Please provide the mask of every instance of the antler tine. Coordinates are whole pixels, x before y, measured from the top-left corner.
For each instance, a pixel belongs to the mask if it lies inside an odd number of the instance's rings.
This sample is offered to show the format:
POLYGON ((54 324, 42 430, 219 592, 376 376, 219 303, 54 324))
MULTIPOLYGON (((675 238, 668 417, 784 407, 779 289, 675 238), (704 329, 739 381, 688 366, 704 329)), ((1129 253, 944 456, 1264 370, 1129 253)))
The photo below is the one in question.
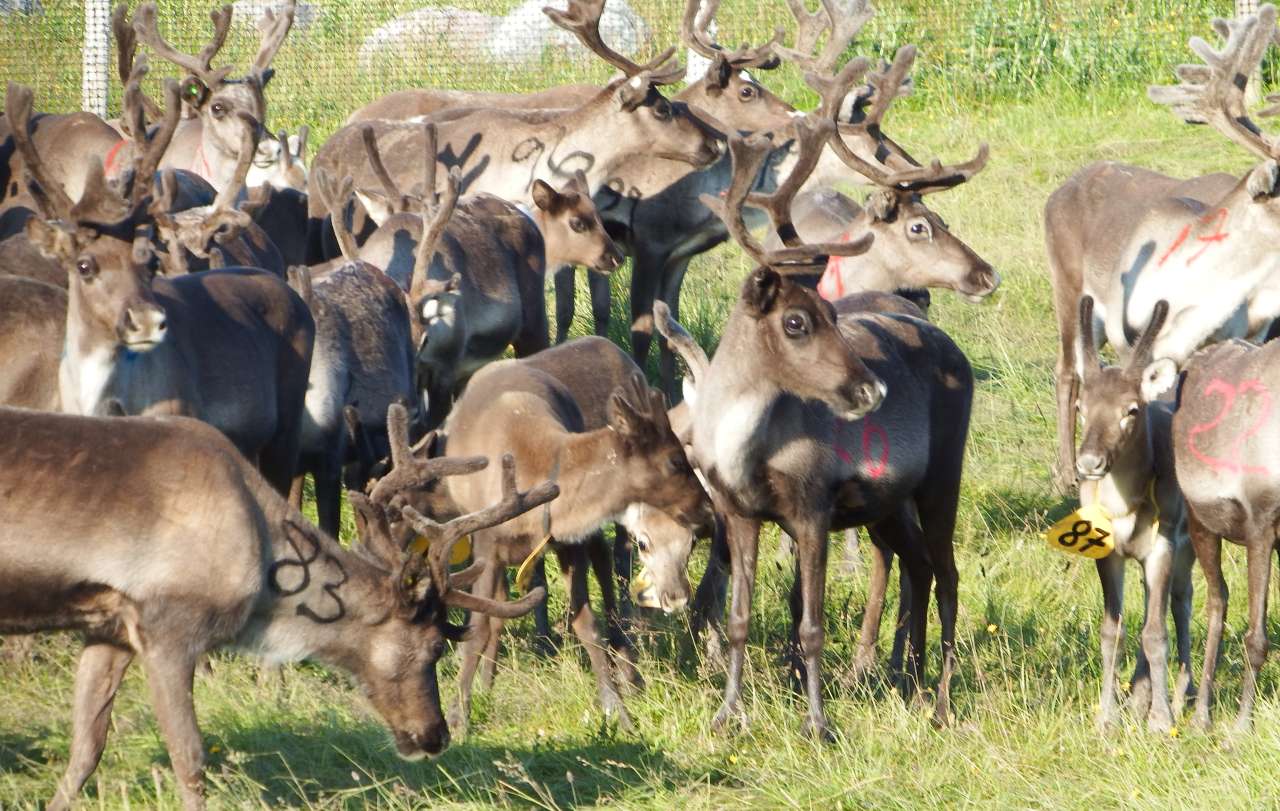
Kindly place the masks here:
MULTIPOLYGON (((137 69, 145 70, 145 56, 137 57, 137 35, 128 17, 128 4, 122 3, 114 9, 111 21, 113 33, 117 43, 118 73, 123 86, 128 87, 137 69)), ((137 98, 145 117, 143 119, 144 125, 147 118, 156 119, 163 117, 163 112, 155 102, 139 90, 137 98)), ((131 137, 138 137, 129 131, 131 137)), ((131 127, 134 122, 128 121, 131 127)))
POLYGON ((809 71, 804 72, 804 79, 807 85, 819 94, 820 102, 817 114, 836 123, 845 98, 857 83, 864 77, 871 63, 864 57, 859 57, 850 61, 837 73, 833 75, 809 71))
POLYGON ((444 457, 422 460, 417 458, 408 441, 408 411, 401 403, 394 403, 388 408, 387 419, 388 435, 392 458, 392 468, 386 475, 371 484, 368 490, 370 499, 373 503, 385 506, 390 505, 397 495, 405 491, 423 487, 437 479, 453 475, 463 475, 480 470, 487 466, 488 460, 483 457, 444 457))
POLYGON ((134 17, 134 30, 159 56, 184 69, 209 86, 221 78, 211 68, 211 60, 224 43, 230 23, 231 7, 227 5, 212 12, 211 16, 214 26, 214 36, 197 57, 177 50, 160 35, 157 24, 157 8, 155 2, 147 2, 138 7, 134 17))
POLYGON ((1202 65, 1179 65, 1176 71, 1181 84, 1148 87, 1148 96, 1154 102, 1167 106, 1189 123, 1208 123, 1231 141, 1264 159, 1280 158, 1280 141, 1263 133, 1247 114, 1244 95, 1245 85, 1264 57, 1275 31, 1276 7, 1267 3, 1256 14, 1233 20, 1214 19, 1213 27, 1226 40, 1219 51, 1200 37, 1192 37, 1188 45, 1204 60, 1202 65))
POLYGON ((433 208, 428 209, 424 203, 422 215, 422 228, 411 278, 415 280, 426 279, 431 260, 435 253, 436 247, 450 220, 457 204, 461 186, 461 167, 453 166, 447 177, 446 188, 433 208))
POLYGON ((795 63, 803 69, 827 73, 832 72, 842 56, 864 26, 875 14, 868 0, 850 0, 846 8, 837 7, 836 0, 821 0, 819 10, 810 13, 802 0, 787 0, 787 4, 797 23, 796 47, 792 49, 779 45, 775 47, 776 53, 782 58, 795 63), (814 50, 823 33, 829 33, 826 43, 820 53, 813 55, 814 50))
POLYGON ((543 12, 558 26, 574 34, 582 44, 609 64, 619 69, 628 77, 633 77, 647 68, 651 69, 666 62, 674 52, 674 48, 665 53, 660 60, 653 60, 645 66, 639 65, 611 48, 603 41, 599 29, 600 18, 604 10, 605 0, 569 0, 567 10, 561 11, 549 6, 543 8, 543 12))
POLYGON ((1098 356, 1094 336, 1093 314, 1094 306, 1094 299, 1090 296, 1086 295, 1081 297, 1079 304, 1081 358, 1083 362, 1081 371, 1092 371, 1098 364, 1098 356))
POLYGON ((380 564, 394 571, 403 554, 393 537, 386 512, 382 505, 374 502, 363 494, 349 489, 348 498, 356 518, 357 532, 361 547, 365 548, 380 564))
POLYGON ((659 333, 684 361, 695 384, 702 379, 704 374, 709 367, 709 359, 702 348, 673 316, 665 301, 659 300, 654 303, 653 313, 656 327, 659 333))
POLYGON ((361 129, 362 138, 368 160, 373 171, 395 212, 404 212, 410 209, 410 201, 401 191, 385 167, 378 148, 376 134, 372 125, 365 124, 361 129))
POLYGON ((149 69, 144 56, 130 67, 128 75, 124 77, 124 94, 122 104, 122 128, 129 138, 140 144, 145 142, 147 129, 147 100, 141 89, 141 82, 149 69))
POLYGON ((424 126, 424 182, 422 199, 434 203, 436 199, 437 165, 438 151, 438 133, 434 123, 426 122, 424 126))
POLYGON ((257 24, 262 34, 260 47, 253 64, 254 73, 263 74, 267 70, 286 38, 294 21, 296 10, 296 0, 289 0, 278 15, 269 7, 257 24))
POLYGON ((1156 303, 1150 320, 1135 346, 1127 368, 1140 373, 1152 361, 1151 356, 1155 340, 1167 317, 1169 309, 1168 300, 1162 299, 1156 303))
POLYGON ((753 134, 745 138, 736 133, 730 136, 728 143, 732 164, 732 174, 730 184, 720 199, 710 194, 702 194, 698 199, 724 222, 734 240, 759 264, 766 264, 766 252, 761 244, 751 235, 742 218, 742 208, 759 174, 773 147, 772 141, 766 133, 753 134))
POLYGON ((6 98, 6 115, 9 120, 15 145, 22 156, 28 174, 38 188, 31 190, 45 218, 71 220, 74 204, 59 181, 50 174, 30 138, 30 124, 33 102, 33 93, 31 88, 9 81, 6 98))
MULTIPOLYGON (((149 139, 145 136, 145 126, 135 138, 138 144, 138 154, 135 160, 129 198, 131 205, 139 205, 152 188, 152 178, 170 144, 178 126, 181 110, 179 84, 171 79, 167 79, 164 84, 165 111, 163 121, 149 139)), ((142 95, 139 81, 131 83, 126 93, 126 99, 131 92, 138 96, 142 95)))
POLYGON ((358 258, 359 248, 354 237, 345 225, 345 206, 350 198, 353 186, 352 178, 346 175, 340 183, 324 168, 318 168, 311 174, 310 185, 328 211, 331 224, 343 258, 351 262, 358 258))
POLYGON ((240 119, 242 130, 237 163, 230 181, 217 195, 213 204, 214 210, 229 210, 235 208, 236 201, 244 187, 248 172, 256 153, 261 129, 255 119, 247 114, 241 112, 240 119))
POLYGON ((713 60, 724 51, 710 36, 707 29, 718 11, 720 0, 687 0, 681 23, 681 39, 687 48, 706 58, 713 60))
POLYGON ((909 81, 909 75, 917 55, 917 49, 913 44, 909 44, 899 48, 890 64, 881 70, 873 72, 867 79, 872 92, 862 121, 857 125, 867 129, 879 127, 885 114, 892 103, 901 93, 902 86, 909 81))
POLYGON ((796 120, 795 135, 798 153, 796 164, 783 183, 770 195, 755 193, 748 195, 747 202, 766 211, 781 240, 789 247, 798 247, 801 243, 791 218, 790 210, 793 199, 818 163, 825 145, 835 132, 834 122, 827 118, 807 115, 796 120))
POLYGON ((968 181, 985 167, 989 156, 989 148, 987 142, 981 142, 977 154, 970 160, 960 164, 944 165, 936 158, 927 166, 898 171, 889 175, 886 185, 902 191, 908 191, 923 195, 932 193, 954 187, 968 181))
POLYGON ((502 496, 499 502, 481 510, 463 515, 442 524, 424 516, 410 506, 401 507, 401 514, 414 530, 429 539, 429 557, 435 583, 448 583, 447 567, 454 544, 471 533, 499 525, 550 501, 559 495, 560 489, 556 483, 548 480, 527 491, 519 491, 516 485, 515 459, 511 454, 504 454, 502 461, 502 496))

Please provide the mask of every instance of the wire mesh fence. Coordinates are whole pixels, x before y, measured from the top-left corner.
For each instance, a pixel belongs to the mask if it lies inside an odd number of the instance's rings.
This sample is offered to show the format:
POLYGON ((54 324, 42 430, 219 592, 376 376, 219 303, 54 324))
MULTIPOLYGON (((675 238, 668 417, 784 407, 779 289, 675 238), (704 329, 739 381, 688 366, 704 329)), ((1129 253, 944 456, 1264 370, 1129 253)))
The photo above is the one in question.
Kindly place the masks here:
MULTIPOLYGON (((551 23, 541 10, 548 2, 563 6, 564 0, 300 0, 293 30, 275 61, 276 75, 269 92, 272 126, 309 123, 322 138, 358 106, 392 90, 418 86, 523 92, 564 82, 605 81, 611 70, 551 23)), ((1190 55, 1185 43, 1191 34, 1210 35, 1209 18, 1233 13, 1232 0, 883 0, 855 46, 859 53, 883 58, 908 41, 921 48, 915 77, 919 96, 1014 97, 1057 88, 1087 91, 1098 86, 1169 80, 1172 66, 1190 55)), ((108 115, 117 112, 122 88, 115 74, 114 43, 105 43, 110 0, 0 0, 0 76, 35 86, 39 109, 68 111, 99 98, 108 115), (110 48, 99 55, 100 75, 84 72, 86 29, 110 48)), ((609 0, 601 29, 606 40, 619 50, 645 59, 678 41, 682 0, 609 0)), ((719 39, 729 45, 766 40, 776 26, 795 27, 784 0, 724 0, 717 18, 719 39)), ((159 0, 159 20, 164 36, 179 49, 195 54, 211 35, 211 0, 159 0)), ((232 33, 215 63, 246 69, 257 48, 256 18, 279 0, 235 0, 232 33)), ((798 102, 805 101, 803 85, 789 67, 768 84, 798 102)), ((153 61, 153 77, 177 73, 171 65, 153 61)))

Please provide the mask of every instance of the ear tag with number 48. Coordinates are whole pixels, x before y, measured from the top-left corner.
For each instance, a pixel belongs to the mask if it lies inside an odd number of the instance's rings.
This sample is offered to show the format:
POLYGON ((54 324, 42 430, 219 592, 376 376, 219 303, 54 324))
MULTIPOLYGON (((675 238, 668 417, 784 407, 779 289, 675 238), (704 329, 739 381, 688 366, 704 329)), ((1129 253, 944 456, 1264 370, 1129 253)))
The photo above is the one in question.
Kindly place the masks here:
POLYGON ((1110 517, 1105 509, 1096 504, 1082 507, 1054 524, 1045 534, 1048 545, 1052 548, 1065 553, 1078 555, 1096 560, 1108 556, 1114 549, 1113 529, 1110 517))

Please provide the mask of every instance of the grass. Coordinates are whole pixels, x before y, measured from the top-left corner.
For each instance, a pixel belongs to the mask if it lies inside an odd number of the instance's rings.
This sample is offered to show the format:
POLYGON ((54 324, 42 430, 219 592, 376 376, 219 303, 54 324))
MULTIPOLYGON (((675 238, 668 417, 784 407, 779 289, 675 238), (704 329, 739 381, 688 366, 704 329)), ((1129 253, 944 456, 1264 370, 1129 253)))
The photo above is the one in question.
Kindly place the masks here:
MULTIPOLYGON (((922 709, 906 706, 879 680, 857 685, 846 679, 865 596, 865 576, 830 571, 825 665, 836 743, 819 746, 798 735, 802 703, 791 693, 778 659, 787 636, 789 571, 767 551, 762 562, 745 679, 751 732, 721 737, 708 728, 724 679, 712 664, 678 654, 682 621, 657 618, 639 640, 647 689, 627 699, 638 730, 625 735, 603 725, 584 658, 574 644, 551 662, 530 656, 528 619, 512 623, 496 689, 477 698, 472 736, 432 763, 402 763, 377 719, 343 676, 309 665, 291 668, 282 684, 259 686, 252 663, 217 657, 213 675, 198 678, 196 697, 209 756, 208 780, 213 807, 412 808, 451 806, 686 808, 754 807, 947 808, 1257 807, 1280 793, 1273 757, 1280 741, 1276 667, 1264 666, 1255 733, 1236 739, 1224 731, 1238 698, 1242 659, 1244 555, 1228 550, 1227 575, 1233 594, 1218 700, 1220 731, 1155 737, 1133 720, 1101 737, 1091 724, 1098 688, 1099 591, 1091 567, 1048 551, 1038 533, 1066 507, 1048 486, 1054 450, 1051 381, 1056 337, 1039 220, 1044 199, 1073 171, 1094 159, 1117 159, 1180 175, 1247 168, 1247 157, 1207 130, 1184 127, 1146 101, 1137 85, 1166 75, 1189 25, 1198 31, 1209 3, 1096 3, 891 4, 885 0, 874 41, 925 43, 917 94, 891 113, 891 133, 919 154, 968 155, 979 140, 991 142, 992 163, 975 181, 929 200, 954 230, 997 266, 1005 280, 997 300, 977 307, 943 294, 935 298, 934 316, 969 354, 979 379, 957 535, 961 588, 954 728, 935 732, 922 709), (1168 27, 1139 37, 1140 22, 1156 16, 1168 27)), ((66 636, 40 640, 34 658, 0 661, 0 809, 35 807, 50 794, 66 761, 75 643, 66 636)), ((280 84, 273 86, 273 123, 331 131, 350 109, 386 89, 422 81, 412 61, 355 80, 351 33, 358 21, 351 0, 332 0, 310 48, 293 41, 280 55, 280 84)), ((176 808, 167 756, 149 710, 143 677, 131 672, 121 692, 104 761, 85 792, 85 808, 176 808)), ((36 81, 46 109, 70 105, 78 93, 77 29, 61 3, 47 0, 44 20, 0 22, 0 43, 42 43, 40 53, 7 75, 36 81)), ((696 261, 686 281, 681 315, 700 342, 712 346, 748 266, 737 252, 723 248, 696 261)), ((543 73, 501 76, 460 63, 431 69, 432 84, 519 89, 560 80, 572 66, 550 59, 543 73)), ((1140 588, 1130 577, 1126 616, 1130 640, 1120 672, 1128 673, 1141 612, 1140 588)), ((626 270, 616 277, 613 339, 626 344, 626 270)), ((1203 581, 1197 569, 1193 659, 1198 670, 1203 633, 1203 581)), ((447 657, 440 670, 448 702, 456 665, 447 657)), ((584 285, 574 334, 589 332, 584 285)), ((761 20, 732 14, 732 37, 761 20)), ((385 18, 409 3, 369 3, 385 18)), ((931 628, 930 673, 937 673, 936 621, 931 628)), ((801 100, 794 75, 776 84, 801 100)), ((563 590, 552 592, 553 613, 563 605, 563 590)))
MULTIPOLYGON (((627 700, 639 730, 625 735, 603 725, 582 653, 572 644, 554 661, 539 661, 528 652, 529 620, 514 621, 496 688, 478 699, 472 736, 432 763, 399 762, 381 725, 344 677, 311 665, 292 668, 283 684, 261 687, 250 662, 217 658, 212 676, 198 678, 197 703, 210 756, 210 793, 214 807, 423 808, 443 805, 560 808, 601 805, 635 808, 803 807, 1148 808, 1207 804, 1225 809, 1255 807, 1280 792, 1274 757, 1280 738, 1276 667, 1264 667, 1255 733, 1236 739, 1224 732, 1238 696, 1243 652, 1244 555, 1227 552, 1228 577, 1234 594, 1218 698, 1221 731, 1153 737, 1133 719, 1105 737, 1092 724, 1098 685, 1099 591, 1091 567, 1048 551, 1038 533, 1064 506, 1048 487, 1053 445, 1051 382, 1055 336, 1039 219, 1044 198, 1073 170, 1095 159, 1112 157, 1183 175, 1248 166, 1246 158, 1208 130, 1185 127, 1132 92, 1087 98, 1058 96, 989 104, 950 104, 893 116, 894 136, 919 152, 956 156, 983 139, 991 141, 992 163, 975 181, 930 201, 961 235, 999 268, 1006 281, 996 301, 976 307, 944 294, 936 297, 936 318, 970 355, 979 379, 957 540, 961 572, 960 671, 954 683, 955 726, 935 732, 922 709, 907 706, 880 681, 854 685, 846 678, 865 595, 865 577, 830 572, 825 665, 836 743, 818 746, 798 734, 801 708, 778 661, 786 637, 789 570, 764 553, 745 676, 751 732, 721 737, 708 728, 724 682, 717 667, 679 655, 682 621, 657 619, 640 639, 647 689, 627 700)), ((0 661, 0 808, 31 808, 50 793, 66 760, 75 644, 65 636, 42 640, 32 661, 0 661)), ((166 754, 149 710, 143 678, 135 672, 124 684, 105 758, 86 792, 86 808, 176 807, 166 754)), ((696 262, 685 289, 685 316, 696 335, 713 340, 747 267, 736 253, 722 249, 696 262)), ((1140 621, 1140 589, 1130 577, 1126 621, 1131 641, 1140 621)), ((1196 570, 1195 663, 1201 662, 1203 580, 1196 570)), ((440 671, 449 701, 455 666, 449 657, 440 671)), ((931 675, 937 668, 936 640, 930 650, 931 675)), ((1131 643, 1120 673, 1132 667, 1131 643)), ((555 588, 553 617, 564 598, 555 588)), ((616 279, 619 303, 627 277, 616 279)))

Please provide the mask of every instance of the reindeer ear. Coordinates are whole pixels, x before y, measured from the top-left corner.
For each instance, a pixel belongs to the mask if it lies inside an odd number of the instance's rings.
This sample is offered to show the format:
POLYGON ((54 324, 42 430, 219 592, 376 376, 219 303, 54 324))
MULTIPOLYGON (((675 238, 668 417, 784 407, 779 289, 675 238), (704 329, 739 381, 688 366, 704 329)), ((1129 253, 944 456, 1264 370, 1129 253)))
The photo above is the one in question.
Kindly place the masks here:
POLYGON ((782 284, 782 278, 776 271, 767 267, 762 267, 753 272, 744 283, 741 294, 743 301, 757 317, 768 314, 773 308, 782 284))
POLYGON ((1275 193, 1277 185, 1280 180, 1280 167, 1275 160, 1267 160, 1260 164, 1251 171, 1247 180, 1247 191, 1254 200, 1260 200, 1269 198, 1275 193))
POLYGON ((633 404, 626 399, 625 388, 619 387, 611 394, 608 405, 607 416, 609 426, 623 438, 630 441, 636 441, 644 435, 645 425, 645 420, 638 412, 633 404))
POLYGON ((885 190, 873 193, 866 202, 865 208, 873 222, 885 222, 892 221, 896 213, 898 205, 898 198, 894 192, 885 190))
POLYGON ((74 235, 60 225, 46 221, 37 216, 29 218, 26 224, 26 234, 29 241, 45 258, 61 262, 70 262, 77 252, 74 235))
POLYGON ((627 112, 633 112, 646 101, 649 95, 649 75, 647 71, 620 83, 615 93, 615 100, 621 110, 627 112))
POLYGON ((1178 367, 1171 359, 1159 359, 1148 365, 1142 372, 1141 391, 1142 399, 1148 403, 1158 400, 1161 395, 1172 387, 1178 376, 1178 367))
POLYGON ((707 93, 711 96, 718 96, 727 86, 732 76, 733 70, 728 60, 721 54, 710 64, 704 76, 704 82, 707 93))
POLYGON ((538 208, 549 213, 554 213, 559 207, 560 194, 553 189, 550 185, 540 179, 534 181, 532 189, 532 197, 535 204, 538 208))

